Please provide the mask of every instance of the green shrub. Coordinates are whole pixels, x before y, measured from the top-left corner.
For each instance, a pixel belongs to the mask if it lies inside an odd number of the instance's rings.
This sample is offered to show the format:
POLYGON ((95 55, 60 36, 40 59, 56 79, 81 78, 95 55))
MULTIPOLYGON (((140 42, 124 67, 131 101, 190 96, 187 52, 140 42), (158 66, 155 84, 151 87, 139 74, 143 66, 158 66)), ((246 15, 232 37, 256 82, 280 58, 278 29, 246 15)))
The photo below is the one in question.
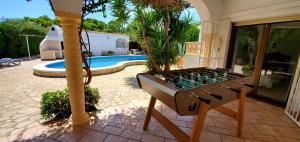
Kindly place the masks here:
POLYGON ((2 21, 0 21, 0 57, 8 57, 15 58, 24 57, 28 56, 25 36, 20 36, 25 34, 32 35, 39 35, 32 37, 28 37, 28 39, 31 55, 39 55, 39 46, 40 42, 44 39, 44 35, 46 35, 47 29, 35 23, 22 19, 5 19, 2 21))
POLYGON ((95 105, 99 102, 99 100, 101 97, 99 92, 97 88, 93 88, 89 86, 85 86, 84 90, 85 98, 85 106, 86 112, 88 112, 95 111, 96 109, 95 105))
POLYGON ((243 65, 242 68, 242 70, 244 74, 248 74, 248 75, 252 73, 254 69, 254 66, 252 65, 243 65))
POLYGON ((108 57, 109 56, 110 56, 114 54, 114 52, 113 51, 109 51, 106 53, 108 57))
POLYGON ((85 55, 89 57, 93 56, 92 52, 86 51, 82 51, 82 54, 87 54, 85 55))
MULTIPOLYGON (((71 108, 69 100, 67 88, 63 90, 59 90, 52 92, 46 92, 42 94, 41 107, 40 106, 41 112, 41 117, 45 122, 55 120, 67 118, 71 115, 71 108)), ((85 86, 84 90, 85 98, 85 108, 86 112, 89 112, 97 110, 95 106, 99 101, 100 97, 100 94, 97 88, 93 88, 89 86, 85 86)))
POLYGON ((65 90, 60 90, 53 92, 47 92, 43 94, 42 93, 41 108, 41 113, 42 119, 47 120, 55 120, 59 119, 68 118, 71 114, 71 109, 69 100, 68 95, 67 89, 63 89, 65 90))

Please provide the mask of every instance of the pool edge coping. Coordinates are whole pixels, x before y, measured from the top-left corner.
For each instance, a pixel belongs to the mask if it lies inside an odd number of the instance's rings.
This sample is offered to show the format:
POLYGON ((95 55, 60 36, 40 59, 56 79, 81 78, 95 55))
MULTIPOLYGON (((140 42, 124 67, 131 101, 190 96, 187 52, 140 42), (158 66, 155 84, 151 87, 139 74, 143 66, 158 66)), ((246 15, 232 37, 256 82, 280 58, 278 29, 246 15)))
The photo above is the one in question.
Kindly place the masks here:
MULTIPOLYGON (((111 66, 106 67, 92 68, 91 71, 93 76, 100 75, 108 74, 117 72, 122 70, 128 66, 137 65, 145 65, 147 60, 133 60, 131 61, 123 61, 111 66)), ((66 70, 64 69, 55 69, 46 67, 46 65, 53 63, 60 62, 64 60, 57 60, 59 61, 54 61, 40 64, 32 67, 34 75, 42 77, 55 77, 59 78, 62 77, 66 77, 66 70)), ((84 71, 84 75, 86 75, 85 69, 84 71)))

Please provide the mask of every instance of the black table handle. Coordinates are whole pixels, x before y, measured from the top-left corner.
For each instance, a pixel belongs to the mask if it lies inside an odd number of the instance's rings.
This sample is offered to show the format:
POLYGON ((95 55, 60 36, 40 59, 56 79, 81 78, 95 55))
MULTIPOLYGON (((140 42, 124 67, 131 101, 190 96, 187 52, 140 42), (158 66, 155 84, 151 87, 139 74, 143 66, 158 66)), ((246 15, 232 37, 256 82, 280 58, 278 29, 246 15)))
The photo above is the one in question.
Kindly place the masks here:
POLYGON ((218 95, 214 94, 210 93, 212 94, 208 94, 214 97, 219 100, 222 100, 223 98, 223 96, 218 95))
POLYGON ((200 97, 197 98, 207 104, 210 104, 211 102, 211 100, 202 98, 200 97))
POLYGON ((210 104, 211 102, 211 100, 203 98, 192 93, 191 95, 194 97, 207 104, 210 104))
POLYGON ((246 86, 252 88, 254 88, 254 85, 250 84, 243 84, 246 86))
POLYGON ((203 92, 219 100, 222 100, 223 98, 224 97, 219 95, 206 91, 207 90, 203 90, 203 92))
POLYGON ((239 94, 241 91, 241 89, 240 88, 236 89, 238 88, 229 88, 230 90, 235 92, 239 94))

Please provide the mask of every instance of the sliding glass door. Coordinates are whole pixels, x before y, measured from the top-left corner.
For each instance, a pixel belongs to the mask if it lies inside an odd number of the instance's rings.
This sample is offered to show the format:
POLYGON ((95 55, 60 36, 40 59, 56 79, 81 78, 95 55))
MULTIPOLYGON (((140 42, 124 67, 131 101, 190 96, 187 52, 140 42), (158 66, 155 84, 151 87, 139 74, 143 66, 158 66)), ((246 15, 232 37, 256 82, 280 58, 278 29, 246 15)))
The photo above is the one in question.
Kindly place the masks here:
POLYGON ((261 69, 259 83, 257 93, 257 95, 265 97, 282 103, 286 102, 292 82, 295 71, 299 57, 300 49, 300 22, 290 22, 286 23, 270 24, 270 31, 267 44, 265 51, 261 69))
POLYGON ((235 36, 233 44, 233 49, 228 52, 232 52, 230 68, 235 72, 246 74, 251 74, 255 76, 255 95, 261 97, 285 104, 288 96, 297 64, 299 58, 300 48, 300 22, 287 22, 283 23, 280 23, 257 25, 235 27, 235 36))

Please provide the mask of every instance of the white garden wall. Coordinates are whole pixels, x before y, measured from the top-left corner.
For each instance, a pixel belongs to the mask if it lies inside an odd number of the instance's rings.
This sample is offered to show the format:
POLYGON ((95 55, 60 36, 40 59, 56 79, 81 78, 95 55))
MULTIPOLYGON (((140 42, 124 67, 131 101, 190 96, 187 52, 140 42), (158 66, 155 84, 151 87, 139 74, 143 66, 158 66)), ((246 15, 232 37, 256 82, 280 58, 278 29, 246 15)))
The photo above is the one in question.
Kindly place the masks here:
MULTIPOLYGON (((88 33, 90 41, 91 51, 93 55, 98 56, 102 55, 109 51, 113 51, 115 55, 121 55, 128 54, 129 36, 128 36, 124 34, 104 33, 90 32, 89 32, 88 33), (117 44, 118 41, 123 41, 124 43, 118 45, 117 44)), ((85 32, 84 34, 83 32, 83 37, 86 43, 87 43, 86 36, 85 32)))
MULTIPOLYGON (((129 38, 129 36, 124 34, 110 33, 104 33, 98 32, 88 31, 88 34, 90 43, 91 51, 94 56, 98 56, 105 55, 108 51, 112 51, 114 55, 123 55, 128 54, 129 38)), ((63 43, 63 33, 60 27, 56 25, 52 25, 49 30, 45 38, 40 44, 40 51, 41 59, 48 59, 47 56, 48 58, 49 51, 54 52, 50 54, 55 54, 53 58, 51 55, 51 59, 56 59, 63 58, 63 50, 61 44, 62 41, 63 43)), ((83 31, 82 36, 86 44, 88 43, 87 36, 85 32, 84 33, 83 31)))

